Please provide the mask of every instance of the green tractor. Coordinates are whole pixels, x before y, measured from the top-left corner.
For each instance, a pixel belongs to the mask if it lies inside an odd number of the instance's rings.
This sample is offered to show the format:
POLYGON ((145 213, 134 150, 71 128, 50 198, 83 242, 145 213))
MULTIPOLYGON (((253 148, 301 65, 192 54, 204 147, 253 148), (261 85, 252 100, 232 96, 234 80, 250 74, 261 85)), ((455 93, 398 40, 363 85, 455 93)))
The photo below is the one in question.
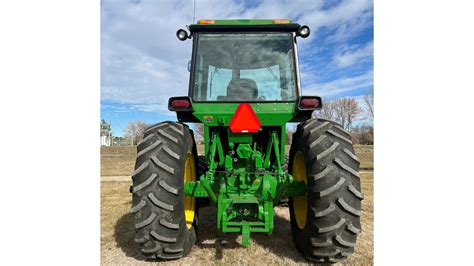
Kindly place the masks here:
POLYGON ((184 30, 178 30, 177 36, 179 40, 193 39, 192 58, 190 65, 189 96, 169 98, 168 109, 176 112, 178 122, 162 122, 149 127, 137 147, 137 156, 131 189, 133 199, 131 211, 134 215, 136 235, 135 239, 145 256, 162 259, 176 259, 188 255, 195 241, 199 226, 198 219, 207 219, 198 215, 199 208, 206 203, 216 207, 217 229, 223 233, 241 233, 243 246, 251 245, 250 233, 272 234, 274 227, 274 208, 284 198, 288 198, 292 235, 296 247, 308 260, 325 263, 341 261, 353 253, 357 236, 361 229, 360 218, 362 197, 359 175, 359 162, 354 152, 351 136, 337 123, 312 117, 313 111, 321 107, 321 97, 301 96, 301 90, 296 41, 298 37, 307 38, 310 32, 309 28, 286 20, 201 20, 184 30), (191 128, 186 123, 203 123, 204 156, 198 155, 196 142, 191 128), (286 123, 299 123, 292 139, 288 164, 285 155, 286 123))

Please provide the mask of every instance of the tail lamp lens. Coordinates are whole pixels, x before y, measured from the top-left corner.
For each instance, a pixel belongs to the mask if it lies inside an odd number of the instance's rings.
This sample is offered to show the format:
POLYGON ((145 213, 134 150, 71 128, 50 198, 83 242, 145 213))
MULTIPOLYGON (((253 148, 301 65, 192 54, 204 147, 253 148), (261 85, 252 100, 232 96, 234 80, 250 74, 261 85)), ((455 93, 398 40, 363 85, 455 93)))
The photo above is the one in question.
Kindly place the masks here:
POLYGON ((171 106, 176 109, 184 109, 189 107, 190 105, 190 104, 189 100, 185 99, 176 99, 171 102, 171 106))
POLYGON ((301 99, 300 103, 300 107, 306 109, 310 108, 314 108, 318 107, 320 103, 318 99, 314 98, 303 98, 305 99, 301 99))

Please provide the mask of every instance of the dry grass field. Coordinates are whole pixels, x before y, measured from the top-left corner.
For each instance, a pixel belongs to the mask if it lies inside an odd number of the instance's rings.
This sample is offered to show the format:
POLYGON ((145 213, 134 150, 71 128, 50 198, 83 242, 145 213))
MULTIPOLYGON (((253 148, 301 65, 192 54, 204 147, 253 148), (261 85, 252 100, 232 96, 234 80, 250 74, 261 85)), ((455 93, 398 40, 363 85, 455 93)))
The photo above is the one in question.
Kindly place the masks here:
POLYGON ((136 156, 136 147, 129 146, 121 147, 108 147, 102 146, 100 150, 101 154, 101 176, 126 176, 131 174, 133 170, 135 162, 136 156))
MULTIPOLYGON (((198 230, 197 241, 189 256, 181 259, 164 263, 168 265, 217 265, 240 264, 252 265, 285 264, 309 264, 296 249, 291 238, 288 207, 276 207, 275 228, 273 235, 269 236, 262 234, 251 234, 252 245, 246 248, 239 245, 240 237, 236 234, 230 234, 220 235, 216 229, 216 216, 211 207, 201 209, 200 216, 200 226, 198 230)), ((140 254, 138 246, 134 241, 134 235, 133 216, 128 213, 131 203, 131 197, 128 190, 130 182, 101 182, 101 264, 108 265, 144 265, 157 264, 157 262, 146 261, 140 254)), ((346 261, 341 265, 373 265, 373 174, 369 173, 361 174, 362 187, 365 197, 363 201, 361 218, 362 232, 359 236, 356 246, 356 252, 346 261)))
MULTIPOLYGON (((197 241, 189 256, 181 259, 164 263, 170 265, 188 265, 192 264, 207 265, 248 264, 252 265, 283 264, 309 264, 296 249, 291 238, 291 233, 289 221, 289 212, 287 207, 276 207, 275 228, 273 235, 257 234, 251 234, 252 245, 246 248, 239 245, 241 240, 239 234, 230 234, 220 235, 217 231, 215 210, 211 207, 207 207, 200 210, 200 226, 197 233, 197 241)), ((110 181, 101 183, 101 264, 108 265, 157 264, 157 262, 147 261, 140 255, 139 248, 134 241, 134 233, 133 216, 128 212, 131 204, 131 196, 129 192, 130 181, 120 182, 110 181)), ((362 232, 357 240, 356 251, 343 265, 373 265, 373 173, 361 173, 362 189, 365 197, 363 201, 361 218, 362 232)), ((101 147, 101 176, 106 176, 114 180, 113 176, 124 176, 116 180, 130 180, 129 175, 133 171, 136 154, 136 147, 101 147)), ((361 162, 361 169, 373 169, 373 146, 361 146, 355 145, 355 151, 361 162)), ((200 154, 204 151, 200 144, 197 149, 200 154)), ((289 145, 285 148, 288 152, 289 145)))
MULTIPOLYGON (((240 246, 240 236, 236 234, 230 234, 220 235, 217 231, 216 216, 211 206, 200 210, 200 225, 196 244, 188 257, 178 260, 164 263, 172 265, 182 265, 197 264, 201 265, 244 264, 258 265, 277 264, 309 264, 296 249, 291 238, 288 207, 276 207, 275 228, 273 235, 269 236, 262 234, 252 234, 252 245, 247 248, 240 246)), ((101 182, 101 263, 105 265, 144 264, 153 264, 153 262, 147 261, 141 256, 137 245, 134 241, 134 235, 133 216, 128 213, 131 202, 131 196, 129 192, 130 181, 124 182, 101 182)), ((362 231, 357 241, 356 252, 343 264, 352 265, 373 265, 373 173, 367 173, 361 174, 362 188, 365 198, 362 204, 362 213, 361 217, 362 231)), ((134 168, 136 152, 136 147, 101 147, 101 176, 124 176, 126 180, 134 168)), ((361 169, 373 169, 373 146, 363 146, 355 145, 355 151, 361 162, 361 169)), ((203 154, 203 145, 198 145, 198 153, 203 154)), ((285 150, 289 151, 289 145, 285 150)))
POLYGON ((374 156, 374 150, 373 145, 356 145, 354 146, 355 152, 356 154, 361 163, 360 165, 360 169, 369 170, 373 170, 374 168, 373 160, 374 156))
MULTIPOLYGON (((133 170, 135 162, 136 154, 136 147, 101 147, 101 176, 126 176, 130 175, 133 170)), ((373 145, 355 145, 355 150, 356 154, 361 162, 361 169, 368 170, 373 169, 373 145)), ((204 152, 203 145, 198 145, 198 153, 203 154, 204 152)), ((286 151, 288 155, 288 152, 290 147, 288 144, 286 147, 286 151)))

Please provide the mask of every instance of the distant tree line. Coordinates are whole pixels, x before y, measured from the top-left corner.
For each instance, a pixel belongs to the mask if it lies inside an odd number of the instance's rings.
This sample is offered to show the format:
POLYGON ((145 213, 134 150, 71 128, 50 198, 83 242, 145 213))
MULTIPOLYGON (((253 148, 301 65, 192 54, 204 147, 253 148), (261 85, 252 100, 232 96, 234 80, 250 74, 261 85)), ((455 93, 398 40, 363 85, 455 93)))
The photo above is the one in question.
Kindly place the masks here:
POLYGON ((355 126, 355 127, 352 128, 351 136, 352 134, 352 140, 354 144, 369 145, 373 145, 374 143, 374 130, 373 125, 365 123, 365 124, 355 126))

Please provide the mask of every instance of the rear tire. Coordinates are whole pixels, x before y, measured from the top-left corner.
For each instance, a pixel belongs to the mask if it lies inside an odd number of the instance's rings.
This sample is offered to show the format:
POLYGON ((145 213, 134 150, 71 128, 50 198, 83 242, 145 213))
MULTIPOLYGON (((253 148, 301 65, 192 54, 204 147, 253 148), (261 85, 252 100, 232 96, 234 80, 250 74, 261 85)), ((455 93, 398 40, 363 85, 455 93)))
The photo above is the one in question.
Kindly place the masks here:
POLYGON ((194 213, 195 204, 190 203, 194 198, 184 197, 184 179, 193 176, 196 180, 196 165, 197 159, 196 148, 191 130, 186 125, 172 122, 162 122, 149 127, 145 132, 144 139, 137 145, 137 156, 135 170, 132 175, 133 184, 132 191, 132 207, 130 212, 134 213, 136 234, 135 241, 140 244, 142 253, 147 257, 163 259, 176 259, 186 256, 190 251, 196 240, 197 213, 194 213), (187 211, 188 217, 190 213, 194 214, 194 219, 186 221, 185 208, 192 209, 192 212, 187 211))
POLYGON ((289 203, 292 234, 297 248, 307 259, 321 263, 331 263, 341 261, 354 252, 357 235, 361 231, 360 219, 362 194, 360 186, 359 171, 359 162, 355 155, 350 135, 341 128, 337 123, 320 119, 310 119, 298 125, 297 130, 293 136, 293 141, 290 152, 289 173, 299 172, 297 165, 301 165, 306 169, 307 195, 306 207, 301 203, 302 197, 291 198, 289 203), (301 209, 306 209, 306 213, 301 215, 301 209), (296 205, 297 201, 300 206, 296 205))

